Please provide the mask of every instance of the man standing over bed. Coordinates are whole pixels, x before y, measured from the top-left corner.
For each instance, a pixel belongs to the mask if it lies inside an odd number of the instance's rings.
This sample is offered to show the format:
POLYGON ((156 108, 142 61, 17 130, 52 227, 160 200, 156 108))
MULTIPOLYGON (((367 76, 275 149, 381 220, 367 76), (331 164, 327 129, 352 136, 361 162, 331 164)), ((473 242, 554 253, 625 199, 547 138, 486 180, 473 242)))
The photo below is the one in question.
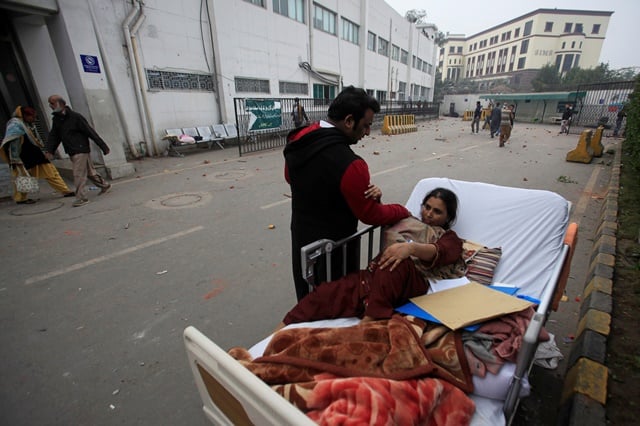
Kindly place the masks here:
MULTIPOLYGON (((303 277, 300 250, 304 246, 323 237, 336 241, 347 237, 357 231, 358 220, 370 225, 385 225, 394 223, 411 215, 402 204, 381 204, 381 190, 370 182, 368 164, 349 147, 369 134, 374 115, 381 110, 379 103, 362 89, 348 86, 334 99, 328 110, 327 119, 290 131, 284 151, 285 163, 285 178, 291 187, 292 197, 291 237, 292 241, 292 266, 297 299, 301 300, 309 291, 309 287, 303 277)), ((359 258, 356 245, 348 247, 347 262, 347 272, 359 270, 359 258)), ((335 279, 341 275, 342 259, 339 253, 332 257, 332 275, 335 279)), ((325 267, 319 267, 316 274, 318 284, 326 280, 325 267)))

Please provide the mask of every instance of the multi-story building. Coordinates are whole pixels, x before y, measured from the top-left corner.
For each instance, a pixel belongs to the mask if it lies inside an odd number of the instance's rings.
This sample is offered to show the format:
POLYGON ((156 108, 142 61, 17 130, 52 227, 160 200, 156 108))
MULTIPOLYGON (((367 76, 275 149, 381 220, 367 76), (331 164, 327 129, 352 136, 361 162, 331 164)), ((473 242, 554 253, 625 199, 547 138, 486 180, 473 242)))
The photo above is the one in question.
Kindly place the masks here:
POLYGON ((435 40, 437 29, 434 25, 410 23, 383 0, 166 0, 10 0, 0 2, 0 30, 2 83, 0 87, 2 128, 16 105, 32 105, 39 111, 45 135, 51 122, 46 98, 53 93, 62 95, 74 109, 85 115, 112 148, 111 156, 93 159, 103 161, 111 177, 123 176, 133 170, 126 164, 127 150, 136 151, 139 141, 145 141, 151 155, 164 151, 163 129, 234 122, 234 98, 320 98, 330 100, 345 86, 352 85, 364 88, 381 101, 409 99, 432 101, 437 51, 435 40))
POLYGON ((438 66, 444 80, 470 79, 481 82, 481 87, 489 87, 501 80, 513 87, 529 89, 531 81, 542 67, 549 64, 555 65, 560 74, 564 74, 574 67, 592 68, 598 65, 601 51, 612 12, 598 11, 551 9, 538 9, 469 37, 458 34, 449 36, 440 50, 438 66))

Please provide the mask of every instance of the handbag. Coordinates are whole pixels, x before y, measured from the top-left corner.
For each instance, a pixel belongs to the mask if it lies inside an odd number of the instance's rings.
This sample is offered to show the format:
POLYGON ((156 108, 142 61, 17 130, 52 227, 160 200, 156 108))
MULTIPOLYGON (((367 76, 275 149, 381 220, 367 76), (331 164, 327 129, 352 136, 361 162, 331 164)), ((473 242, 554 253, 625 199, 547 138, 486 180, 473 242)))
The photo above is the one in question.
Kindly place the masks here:
POLYGON ((34 193, 39 191, 39 186, 38 179, 30 175, 24 166, 22 164, 21 169, 24 174, 20 174, 15 177, 15 184, 17 192, 28 193, 34 193))

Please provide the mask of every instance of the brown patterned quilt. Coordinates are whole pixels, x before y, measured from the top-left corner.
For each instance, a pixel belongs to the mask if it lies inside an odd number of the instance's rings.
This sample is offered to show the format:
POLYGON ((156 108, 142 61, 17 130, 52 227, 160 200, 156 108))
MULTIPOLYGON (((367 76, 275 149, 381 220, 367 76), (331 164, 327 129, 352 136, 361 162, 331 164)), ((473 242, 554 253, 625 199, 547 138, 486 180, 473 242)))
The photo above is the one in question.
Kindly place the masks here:
POLYGON ((465 393, 473 390, 472 381, 460 334, 414 317, 396 315, 388 320, 371 322, 343 328, 299 328, 285 329, 274 334, 262 357, 253 360, 245 348, 234 348, 229 351, 231 355, 319 424, 339 424, 346 420, 360 420, 366 424, 407 424, 460 425, 469 423, 475 409, 473 402, 465 393))

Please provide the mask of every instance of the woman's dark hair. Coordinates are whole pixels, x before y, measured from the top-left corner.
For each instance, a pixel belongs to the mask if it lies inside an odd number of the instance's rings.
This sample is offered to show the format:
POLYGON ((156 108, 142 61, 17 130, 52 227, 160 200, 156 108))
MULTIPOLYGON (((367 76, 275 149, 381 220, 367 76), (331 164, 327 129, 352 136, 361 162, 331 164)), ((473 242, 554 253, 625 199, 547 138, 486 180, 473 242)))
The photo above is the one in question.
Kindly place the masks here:
POLYGON ((423 206, 430 198, 435 198, 439 199, 443 201, 446 207, 447 211, 447 220, 443 226, 444 229, 449 229, 455 222, 457 216, 458 200, 457 196, 454 192, 450 190, 445 188, 440 187, 434 189, 428 193, 427 193, 422 202, 423 206))
POLYGON ((370 109, 375 113, 380 112, 380 103, 363 89, 352 86, 345 87, 332 102, 328 110, 327 117, 332 120, 337 121, 341 121, 348 115, 352 115, 357 124, 363 118, 366 111, 370 109))

